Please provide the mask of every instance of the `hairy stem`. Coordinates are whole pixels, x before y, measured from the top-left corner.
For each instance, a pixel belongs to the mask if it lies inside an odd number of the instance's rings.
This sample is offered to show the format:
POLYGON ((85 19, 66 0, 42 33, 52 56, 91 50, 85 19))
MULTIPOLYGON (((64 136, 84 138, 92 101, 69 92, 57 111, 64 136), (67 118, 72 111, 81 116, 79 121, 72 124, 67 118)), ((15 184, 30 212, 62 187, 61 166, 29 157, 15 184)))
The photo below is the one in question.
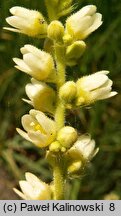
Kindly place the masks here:
POLYGON ((57 157, 56 163, 54 167, 53 173, 54 179, 54 200, 63 200, 64 198, 64 192, 65 180, 64 173, 63 162, 62 157, 57 157))
MULTIPOLYGON (((57 92, 59 92, 60 87, 65 83, 65 50, 63 46, 56 44, 55 45, 55 56, 56 60, 57 74, 57 92)), ((58 93, 57 96, 58 95, 57 99, 57 103, 55 115, 55 119, 57 127, 58 130, 64 126, 65 118, 65 108, 62 102, 59 97, 58 93)))
MULTIPOLYGON (((57 128, 57 130, 61 129, 64 126, 65 122, 65 108, 62 102, 59 97, 59 90, 61 86, 65 83, 65 50, 64 46, 57 44, 54 45, 55 51, 55 56, 57 72, 57 101, 55 115, 55 120, 57 128)), ((53 168, 54 182, 54 199, 59 200, 65 199, 64 198, 64 187, 65 183, 64 170, 64 166, 62 153, 58 154, 56 154, 56 162, 53 168)))

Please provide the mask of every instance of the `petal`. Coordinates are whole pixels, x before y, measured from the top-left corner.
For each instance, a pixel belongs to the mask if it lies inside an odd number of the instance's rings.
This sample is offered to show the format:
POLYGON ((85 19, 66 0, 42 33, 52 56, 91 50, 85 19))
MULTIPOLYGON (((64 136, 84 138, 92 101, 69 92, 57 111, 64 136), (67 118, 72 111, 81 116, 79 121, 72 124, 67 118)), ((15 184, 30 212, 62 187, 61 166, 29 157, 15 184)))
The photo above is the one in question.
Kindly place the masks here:
POLYGON ((24 200, 27 200, 27 198, 22 192, 15 188, 13 188, 14 192, 24 200))
POLYGON ((6 21, 9 25, 15 26, 14 27, 22 30, 26 28, 28 28, 29 24, 27 20, 16 16, 10 16, 12 17, 8 17, 7 16, 6 21))
POLYGON ((32 107, 33 105, 32 101, 24 98, 22 98, 23 101, 31 105, 32 107))
POLYGON ((103 74, 94 73, 96 74, 88 75, 90 76, 85 76, 78 80, 77 83, 77 87, 83 89, 85 91, 91 91, 98 88, 104 84, 108 79, 109 78, 105 75, 103 74))
POLYGON ((28 131, 28 135, 32 141, 35 145, 41 148, 44 147, 48 146, 50 143, 47 142, 47 138, 49 138, 47 136, 43 134, 38 131, 34 132, 30 131, 29 133, 28 131))
POLYGON ((11 14, 22 17, 26 17, 26 19, 29 15, 30 17, 30 10, 23 7, 15 6, 10 9, 11 14))
POLYGON ((93 21, 94 20, 92 25, 84 32, 84 37, 86 37, 98 28, 102 25, 102 15, 100 13, 96 13, 93 17, 93 21))
POLYGON ((27 20, 32 17, 32 19, 38 17, 36 16, 41 16, 39 15, 43 16, 37 11, 35 10, 31 10, 23 7, 15 6, 10 9, 11 14, 24 18, 27 18, 27 20))
POLYGON ((54 121, 49 118, 45 115, 43 114, 45 113, 38 113, 36 117, 36 118, 40 124, 47 133, 55 132, 56 130, 56 126, 54 121))
POLYGON ((43 184, 42 183, 39 179, 38 177, 31 173, 27 172, 26 171, 25 175, 27 182, 30 182, 28 183, 32 185, 32 187, 36 187, 36 185, 38 185, 43 188, 43 184))
POLYGON ((109 71, 105 70, 101 70, 101 71, 96 72, 96 74, 105 74, 105 75, 109 74, 109 71))
POLYGON ((88 5, 86 6, 79 10, 81 11, 77 12, 78 13, 80 14, 80 17, 87 16, 89 16, 90 14, 90 16, 94 14, 95 13, 97 8, 96 7, 95 5, 88 5))
POLYGON ((4 27, 3 29, 14 32, 21 33, 21 31, 17 29, 13 28, 4 27))
POLYGON ((32 71, 37 71, 35 72, 41 73, 41 71, 43 68, 43 62, 37 57, 31 53, 26 53, 28 54, 24 54, 23 57, 24 62, 30 67, 32 71))
POLYGON ((29 131, 33 131, 34 129, 34 127, 37 123, 38 125, 38 123, 35 118, 28 114, 24 115, 21 119, 22 125, 24 129, 28 132, 29 131))
POLYGON ((98 100, 106 99, 114 96, 118 94, 117 92, 113 91, 111 92, 110 92, 104 95, 98 97, 98 100))
POLYGON ((26 132, 18 128, 16 129, 19 134, 24 138, 29 141, 32 142, 32 140, 31 140, 26 132))
POLYGON ((19 182, 20 186, 22 191, 25 195, 27 198, 27 199, 31 199, 33 192, 33 186, 32 188, 31 184, 26 181, 22 181, 24 180, 20 181, 19 182))
POLYGON ((36 94, 37 93, 37 89, 36 86, 35 86, 30 83, 25 86, 25 90, 27 95, 30 99, 31 100, 33 100, 33 98, 36 94))
POLYGON ((46 52, 42 51, 34 46, 29 44, 25 44, 27 45, 23 45, 25 46, 20 49, 22 54, 24 54, 31 53, 39 58, 41 57, 39 56, 41 56, 43 52, 46 53, 46 52))
POLYGON ((13 58, 13 61, 18 65, 16 66, 15 67, 20 70, 29 74, 31 73, 31 70, 25 62, 21 59, 17 58, 13 58))
POLYGON ((76 19, 74 20, 78 19, 81 19, 86 16, 90 16, 94 14, 96 11, 96 6, 94 5, 88 5, 84 7, 74 14, 70 16, 67 20, 69 20, 74 19, 72 20, 76 19))

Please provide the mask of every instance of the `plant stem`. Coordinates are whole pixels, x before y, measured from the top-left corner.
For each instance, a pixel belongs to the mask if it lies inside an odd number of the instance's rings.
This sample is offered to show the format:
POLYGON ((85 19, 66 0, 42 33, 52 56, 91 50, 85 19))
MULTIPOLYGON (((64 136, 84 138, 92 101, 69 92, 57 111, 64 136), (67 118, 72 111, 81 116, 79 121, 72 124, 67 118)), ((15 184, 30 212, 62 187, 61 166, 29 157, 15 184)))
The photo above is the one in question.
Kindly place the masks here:
POLYGON ((64 187, 65 183, 64 172, 63 163, 62 163, 63 161, 61 155, 59 159, 59 157, 56 157, 57 161, 56 159, 56 164, 55 164, 53 172, 54 180, 54 200, 60 200, 64 199, 64 187))
MULTIPOLYGON (((65 48, 61 45, 55 44, 55 56, 56 60, 57 74, 57 92, 59 93, 59 90, 61 86, 65 83, 65 48)), ((65 118, 65 108, 62 102, 59 97, 59 94, 56 94, 58 95, 57 98, 57 103, 55 115, 55 120, 57 127, 58 130, 62 128, 64 126, 65 118)))
MULTIPOLYGON (((55 120, 57 128, 57 130, 61 129, 64 125, 65 121, 65 108, 62 102, 59 97, 59 90, 61 86, 65 83, 65 47, 62 45, 56 44, 56 42, 54 46, 55 50, 55 56, 57 72, 57 101, 55 115, 55 120)), ((64 199, 64 189, 65 181, 64 168, 64 164, 63 157, 62 153, 58 153, 57 155, 56 153, 56 162, 54 166, 53 165, 54 185, 54 199, 56 200, 60 200, 64 199)))
POLYGON ((50 4, 49 0, 45 0, 46 8, 47 8, 48 16, 50 22, 54 20, 55 20, 59 19, 57 17, 57 13, 55 9, 55 7, 54 7, 50 4))

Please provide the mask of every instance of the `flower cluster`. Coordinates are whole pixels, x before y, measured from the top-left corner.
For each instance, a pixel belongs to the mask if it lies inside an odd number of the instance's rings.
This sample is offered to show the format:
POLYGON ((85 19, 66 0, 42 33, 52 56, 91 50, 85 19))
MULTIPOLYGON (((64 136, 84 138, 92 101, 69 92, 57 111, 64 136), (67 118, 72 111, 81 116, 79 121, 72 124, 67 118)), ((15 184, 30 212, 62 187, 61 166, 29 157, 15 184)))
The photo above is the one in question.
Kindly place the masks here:
MULTIPOLYGON (((62 199, 62 191, 59 193, 57 184, 62 183, 63 178, 68 176, 73 177, 80 175, 82 171, 92 159, 98 151, 98 148, 95 148, 95 142, 89 134, 80 135, 76 129, 68 125, 65 125, 65 109, 67 108, 72 109, 78 107, 90 105, 98 100, 107 99, 117 94, 117 92, 111 90, 113 82, 109 79, 107 75, 109 72, 104 70, 79 78, 75 83, 74 80, 65 82, 66 69, 67 65, 71 67, 77 64, 86 49, 86 44, 84 40, 102 24, 102 15, 97 12, 97 8, 93 5, 89 5, 81 9, 67 18, 64 26, 58 19, 58 18, 71 12, 72 8, 72 0, 68 1, 64 0, 60 1, 46 1, 47 10, 50 22, 48 23, 42 14, 35 10, 31 10, 17 6, 10 8, 11 17, 6 18, 7 23, 14 28, 9 28, 7 27, 3 29, 25 34, 32 37, 45 38, 45 45, 43 49, 39 49, 30 44, 24 45, 20 50, 23 58, 12 58, 15 63, 15 67, 21 71, 26 73, 31 76, 31 83, 28 83, 25 87, 26 94, 29 99, 22 99, 33 107, 28 114, 24 115, 21 120, 24 131, 17 127, 18 133, 27 140, 40 148, 44 148, 46 152, 46 157, 52 166, 55 174, 53 187, 41 181, 34 175, 30 173, 25 173, 26 181, 20 181, 20 187, 22 192, 16 189, 13 190, 23 199, 31 199, 35 200, 48 199, 62 199), (58 7, 57 13, 52 9, 58 7)), ((62 188, 60 185, 60 191, 62 188)))

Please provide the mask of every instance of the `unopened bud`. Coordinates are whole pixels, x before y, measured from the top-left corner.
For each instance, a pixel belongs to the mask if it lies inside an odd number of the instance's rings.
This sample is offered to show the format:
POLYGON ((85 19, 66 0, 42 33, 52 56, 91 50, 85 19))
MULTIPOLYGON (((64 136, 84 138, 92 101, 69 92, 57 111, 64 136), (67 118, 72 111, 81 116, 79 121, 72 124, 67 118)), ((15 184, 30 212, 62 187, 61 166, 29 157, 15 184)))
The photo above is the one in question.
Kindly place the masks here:
POLYGON ((79 171, 82 167, 83 166, 81 161, 75 161, 77 162, 73 162, 68 168, 68 172, 69 174, 73 174, 79 171))
POLYGON ((67 48, 66 53, 66 57, 70 59, 70 58, 73 59, 73 58, 76 59, 80 58, 84 51, 85 51, 86 45, 84 41, 77 41, 75 42, 69 46, 67 48))
POLYGON ((60 99, 61 99, 66 103, 70 103, 75 99, 77 91, 76 85, 73 81, 69 81, 67 82, 60 88, 59 95, 60 99))
POLYGON ((74 128, 69 126, 64 126, 66 127, 61 128, 59 132, 58 131, 57 139, 63 147, 68 148, 70 148, 77 139, 77 132, 74 128))
POLYGON ((56 21, 52 21, 48 27, 47 32, 49 38, 53 40, 58 41, 62 40, 62 38, 64 34, 64 27, 61 22, 54 20, 56 21))
POLYGON ((57 141, 53 142, 52 142, 49 147, 49 150, 53 152, 58 152, 61 148, 61 146, 59 142, 57 141))
POLYGON ((70 36, 72 35, 66 34, 63 36, 63 40, 66 45, 70 45, 72 42, 73 38, 70 36))

